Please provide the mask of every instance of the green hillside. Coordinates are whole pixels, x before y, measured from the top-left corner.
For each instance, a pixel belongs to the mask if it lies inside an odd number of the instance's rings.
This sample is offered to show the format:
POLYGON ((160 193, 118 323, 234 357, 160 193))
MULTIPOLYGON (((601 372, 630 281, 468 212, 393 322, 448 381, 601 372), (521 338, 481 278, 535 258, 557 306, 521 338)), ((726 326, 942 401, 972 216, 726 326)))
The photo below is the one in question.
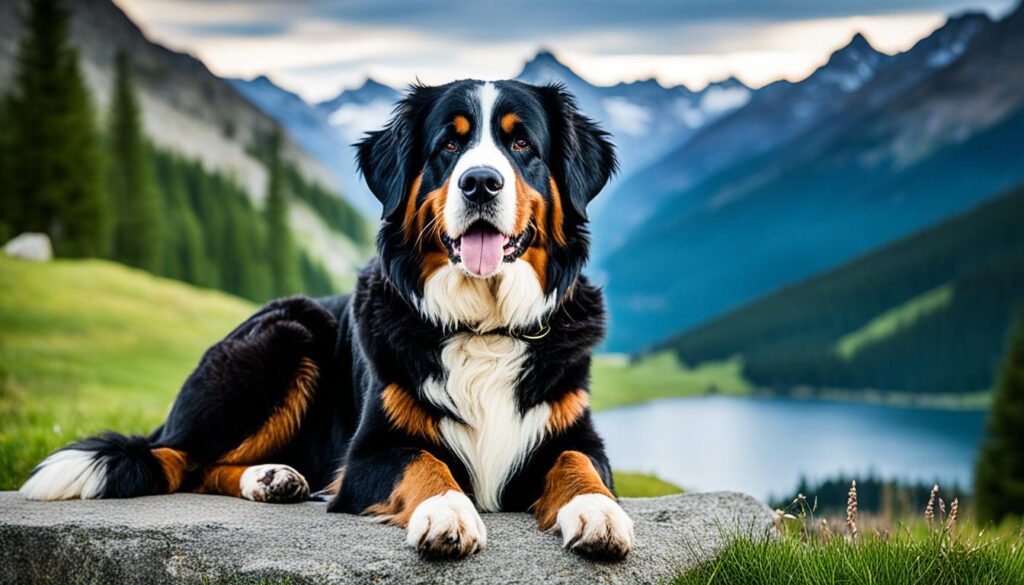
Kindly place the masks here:
MULTIPOLYGON (((128 433, 147 433, 162 422, 179 388, 204 351, 257 309, 252 303, 218 292, 201 289, 104 260, 58 260, 47 263, 18 262, 0 254, 0 489, 16 489, 32 469, 49 452, 69 442, 109 428, 128 433)), ((679 488, 649 475, 615 473, 620 495, 641 497, 676 493, 679 488)))
POLYGON ((873 389, 923 393, 974 392, 990 388, 1013 312, 1024 299, 1024 185, 942 224, 869 254, 818 277, 782 290, 663 343, 657 349, 673 351, 683 363, 696 364, 733 358, 743 360, 743 377, 757 386, 784 389, 799 386, 839 389, 873 389))
POLYGON ((0 489, 14 489, 46 453, 68 442, 105 429, 136 433, 148 433, 162 421, 182 381, 196 364, 205 348, 222 337, 256 309, 252 304, 219 292, 207 291, 107 261, 55 261, 43 264, 15 261, 0 255, 0 364, 0 489))
POLYGON ((636 359, 620 354, 595 355, 591 370, 591 409, 598 411, 664 398, 700 396, 709 394, 748 395, 754 390, 742 376, 742 363, 736 359, 700 363, 698 367, 689 368, 679 362, 675 355, 668 350, 636 359))

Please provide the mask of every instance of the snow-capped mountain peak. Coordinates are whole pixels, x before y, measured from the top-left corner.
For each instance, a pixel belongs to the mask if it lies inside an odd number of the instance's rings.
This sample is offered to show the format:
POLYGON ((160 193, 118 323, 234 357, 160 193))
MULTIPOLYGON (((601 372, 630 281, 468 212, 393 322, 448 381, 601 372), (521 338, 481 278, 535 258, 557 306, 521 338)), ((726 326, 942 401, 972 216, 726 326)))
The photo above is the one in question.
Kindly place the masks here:
POLYGON ((889 56, 876 50, 859 31, 852 38, 847 45, 833 53, 827 63, 813 75, 820 82, 836 86, 846 93, 852 93, 861 87, 874 76, 878 69, 889 56))
POLYGON ((525 64, 517 79, 528 83, 543 85, 557 82, 563 84, 575 97, 582 110, 588 115, 600 121, 613 135, 618 146, 624 175, 692 136, 699 128, 730 111, 745 104, 752 91, 735 78, 708 85, 702 92, 695 92, 683 85, 667 86, 655 77, 621 82, 611 86, 594 85, 583 78, 566 65, 551 51, 542 49, 525 64))
POLYGON ((567 66, 560 61, 550 50, 542 49, 530 60, 526 63, 516 79, 536 85, 543 85, 557 82, 561 82, 571 85, 586 82, 567 66))
POLYGON ((395 101, 400 97, 400 91, 377 81, 371 77, 367 77, 363 83, 357 87, 344 89, 335 97, 317 104, 316 108, 330 115, 339 107, 346 104, 367 104, 382 100, 395 101))
POLYGON ((946 25, 928 39, 932 45, 928 49, 926 65, 934 70, 950 65, 962 55, 969 44, 985 26, 991 24, 991 20, 985 13, 975 12, 970 12, 950 18, 946 25))
MULTIPOLYGON (((561 83, 574 95, 581 110, 613 133, 619 151, 622 174, 627 174, 691 137, 703 126, 746 103, 753 91, 734 78, 711 84, 697 93, 682 85, 667 86, 654 77, 606 86, 594 85, 576 73, 549 50, 542 49, 524 65, 517 79, 537 85, 561 83)), ((236 86, 253 101, 274 115, 305 147, 333 170, 344 191, 357 206, 370 213, 375 212, 378 204, 354 170, 351 145, 361 139, 366 132, 382 128, 401 96, 400 91, 369 77, 360 85, 344 89, 334 98, 311 105, 262 76, 247 82, 237 81, 236 86)))
POLYGON ((725 80, 709 84, 705 89, 700 92, 700 106, 706 115, 714 117, 741 107, 747 103, 753 93, 751 89, 733 76, 725 80))
POLYGON ((320 103, 315 107, 326 117, 329 124, 335 128, 348 143, 356 142, 365 132, 382 127, 401 95, 399 91, 368 77, 363 84, 355 88, 345 89, 334 98, 320 103))

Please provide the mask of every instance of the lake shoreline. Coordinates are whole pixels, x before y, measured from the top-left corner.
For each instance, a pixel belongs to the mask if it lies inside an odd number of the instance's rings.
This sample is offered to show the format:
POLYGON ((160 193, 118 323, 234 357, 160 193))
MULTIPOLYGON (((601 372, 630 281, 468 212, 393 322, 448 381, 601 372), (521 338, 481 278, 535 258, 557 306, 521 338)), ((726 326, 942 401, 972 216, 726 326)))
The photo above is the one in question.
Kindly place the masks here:
POLYGON ((904 392, 885 392, 874 390, 854 391, 856 390, 798 388, 788 391, 778 391, 767 389, 760 389, 751 394, 752 397, 771 398, 787 398, 798 400, 839 402, 897 407, 905 407, 960 411, 988 411, 991 405, 991 392, 983 392, 964 394, 919 394, 904 392))
POLYGON ((747 394, 735 394, 712 392, 698 394, 662 395, 607 407, 591 409, 595 412, 608 412, 662 402, 681 400, 695 400, 721 397, 764 400, 789 400, 812 403, 832 403, 961 412, 987 412, 990 407, 990 393, 984 393, 961 395, 948 395, 936 394, 918 395, 907 393, 889 393, 873 392, 867 393, 839 390, 821 390, 809 392, 805 390, 785 392, 768 389, 757 389, 747 394))
POLYGON ((987 414, 984 410, 959 410, 905 403, 897 405, 756 393, 748 396, 706 395, 700 400, 664 399, 596 413, 593 418, 613 464, 618 470, 648 472, 666 481, 698 491, 733 489, 766 497, 790 492, 802 477, 812 482, 838 477, 876 477, 904 482, 950 485, 970 485, 978 446, 984 437, 987 414))
POLYGON ((747 394, 738 394, 714 392, 688 393, 676 395, 662 394, 647 396, 631 402, 621 402, 604 407, 593 408, 593 412, 605 412, 668 400, 687 399, 697 399, 720 396, 725 396, 762 399, 788 399, 811 402, 831 402, 954 411, 965 411, 976 412, 989 410, 991 402, 991 394, 987 392, 968 394, 929 394, 893 393, 874 391, 856 391, 832 389, 827 390, 809 389, 797 389, 789 391, 780 391, 769 389, 755 389, 747 394))
POLYGON ((626 356, 614 354, 595 355, 591 375, 592 411, 603 412, 632 405, 673 398, 692 398, 723 395, 834 401, 860 404, 915 407, 959 411, 987 411, 991 403, 991 390, 985 390, 969 393, 915 393, 903 391, 885 391, 871 388, 851 389, 796 386, 783 390, 756 386, 743 376, 743 362, 736 358, 714 362, 707 362, 690 367, 680 363, 672 353, 660 352, 635 361, 626 356))

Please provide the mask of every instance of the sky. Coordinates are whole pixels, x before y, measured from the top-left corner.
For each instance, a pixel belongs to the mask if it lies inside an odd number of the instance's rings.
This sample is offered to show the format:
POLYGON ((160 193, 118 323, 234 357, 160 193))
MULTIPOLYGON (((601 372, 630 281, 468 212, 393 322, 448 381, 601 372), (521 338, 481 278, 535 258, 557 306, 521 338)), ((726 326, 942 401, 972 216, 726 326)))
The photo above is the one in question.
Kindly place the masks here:
POLYGON ((1009 11, 1017 0, 520 0, 513 4, 471 0, 114 0, 154 40, 176 50, 193 53, 219 76, 251 78, 262 74, 313 102, 334 97, 341 89, 358 86, 369 76, 399 88, 417 80, 435 84, 466 77, 489 79, 513 77, 539 48, 549 49, 588 81, 603 85, 654 77, 666 85, 682 83, 694 89, 733 75, 755 88, 778 79, 802 79, 859 31, 878 49, 891 53, 904 50, 942 24, 947 15, 980 9, 998 17, 1009 11))

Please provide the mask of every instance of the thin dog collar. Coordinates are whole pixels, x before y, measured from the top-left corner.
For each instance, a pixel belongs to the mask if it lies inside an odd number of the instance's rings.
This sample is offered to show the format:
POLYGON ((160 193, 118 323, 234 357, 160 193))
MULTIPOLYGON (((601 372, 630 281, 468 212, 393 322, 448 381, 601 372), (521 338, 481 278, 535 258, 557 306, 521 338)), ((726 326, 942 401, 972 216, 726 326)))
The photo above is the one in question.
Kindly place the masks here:
POLYGON ((534 341, 539 340, 547 336, 550 332, 551 328, 548 322, 543 322, 535 331, 527 333, 516 329, 504 328, 493 329, 485 331, 481 331, 467 327, 461 327, 455 330, 452 334, 467 333, 475 335, 498 335, 507 336, 527 341, 534 341))

